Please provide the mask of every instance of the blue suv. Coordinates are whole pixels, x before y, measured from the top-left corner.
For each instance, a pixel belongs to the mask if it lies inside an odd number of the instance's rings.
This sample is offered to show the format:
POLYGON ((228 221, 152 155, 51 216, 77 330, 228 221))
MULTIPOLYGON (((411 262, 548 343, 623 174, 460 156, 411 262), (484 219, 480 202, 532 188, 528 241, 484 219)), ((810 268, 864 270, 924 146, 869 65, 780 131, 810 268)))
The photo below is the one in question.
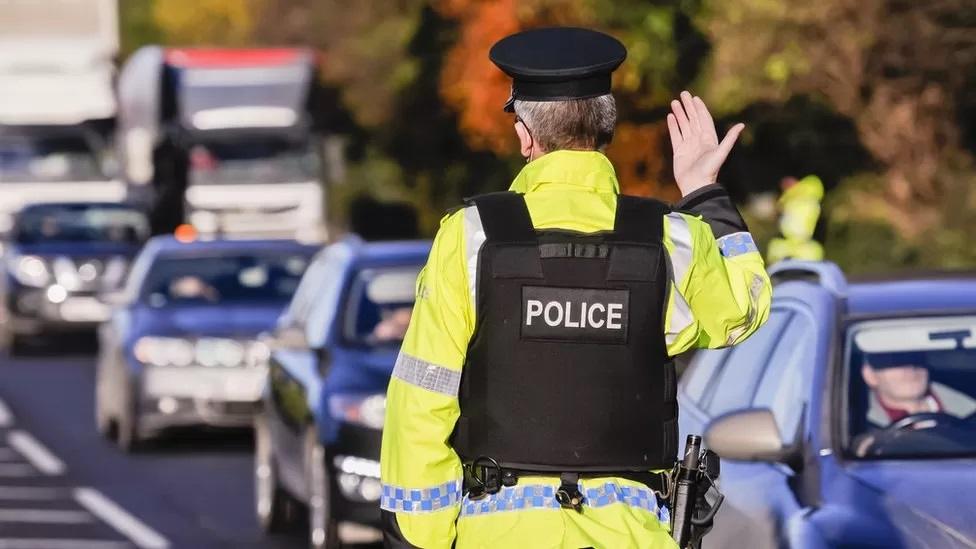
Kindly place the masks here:
POLYGON ((704 433, 706 444, 723 458, 721 489, 727 497, 706 544, 717 548, 976 547, 976 374, 976 280, 959 275, 851 282, 831 263, 782 262, 769 270, 775 286, 770 320, 748 340, 733 348, 698 352, 679 383, 680 424, 683 434, 704 433))
MULTIPOLYGON (((411 315, 415 296, 416 279, 430 252, 429 241, 365 243, 354 237, 326 247, 309 266, 273 337, 268 381, 255 426, 255 499, 257 519, 268 533, 290 529, 299 509, 307 510, 310 543, 314 547, 336 547, 339 543, 337 524, 340 520, 375 528, 379 523, 380 471, 379 458, 387 386, 411 315)), ((376 530, 359 527, 360 538, 377 534, 376 530)))

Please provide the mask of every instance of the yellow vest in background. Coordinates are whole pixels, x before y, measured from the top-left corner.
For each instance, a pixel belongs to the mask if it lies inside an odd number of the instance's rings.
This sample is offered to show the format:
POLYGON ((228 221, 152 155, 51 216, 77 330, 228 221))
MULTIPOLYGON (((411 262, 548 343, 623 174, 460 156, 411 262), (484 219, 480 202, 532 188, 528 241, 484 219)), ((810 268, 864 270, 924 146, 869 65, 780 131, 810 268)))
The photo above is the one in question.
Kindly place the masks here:
POLYGON ((767 252, 767 261, 771 264, 784 259, 793 259, 817 261, 824 259, 824 247, 812 237, 821 213, 821 205, 824 194, 823 182, 816 176, 809 175, 785 190, 778 201, 781 213, 778 225, 782 236, 771 240, 767 252))

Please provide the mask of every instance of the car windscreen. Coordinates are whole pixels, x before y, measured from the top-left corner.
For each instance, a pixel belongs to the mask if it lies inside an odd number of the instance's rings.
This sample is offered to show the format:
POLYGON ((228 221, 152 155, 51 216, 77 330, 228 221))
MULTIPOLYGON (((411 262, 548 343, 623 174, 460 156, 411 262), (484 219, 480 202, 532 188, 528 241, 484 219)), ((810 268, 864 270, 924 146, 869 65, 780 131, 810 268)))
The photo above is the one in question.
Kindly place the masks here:
POLYGON ((108 242, 124 244, 139 244, 149 237, 149 225, 146 216, 141 212, 131 208, 103 205, 81 204, 52 204, 31 207, 19 213, 13 233, 13 241, 22 244, 65 242, 108 242))
POLYGON ((415 298, 416 280, 422 266, 417 265, 369 268, 359 271, 351 284, 344 312, 343 325, 344 340, 349 344, 363 346, 373 346, 396 345, 402 342, 409 324, 415 298))
POLYGON ((0 136, 0 182, 54 182, 93 181, 107 179, 102 172, 97 154, 89 142, 80 135, 56 135, 48 136, 28 134, 22 135, 5 134, 0 136))
POLYGON ((861 322, 850 326, 847 337, 848 447, 854 456, 865 458, 921 459, 939 457, 976 456, 976 316, 951 316, 884 319, 861 322))
POLYGON ((287 303, 297 286, 310 258, 309 254, 287 251, 277 252, 194 254, 165 255, 157 259, 150 267, 140 292, 140 300, 154 307, 191 304, 208 305, 235 303, 287 303))
POLYGON ((194 145, 190 152, 190 184, 222 184, 300 182, 318 179, 319 163, 317 154, 311 145, 294 143, 282 140, 250 140, 246 142, 224 142, 194 145))

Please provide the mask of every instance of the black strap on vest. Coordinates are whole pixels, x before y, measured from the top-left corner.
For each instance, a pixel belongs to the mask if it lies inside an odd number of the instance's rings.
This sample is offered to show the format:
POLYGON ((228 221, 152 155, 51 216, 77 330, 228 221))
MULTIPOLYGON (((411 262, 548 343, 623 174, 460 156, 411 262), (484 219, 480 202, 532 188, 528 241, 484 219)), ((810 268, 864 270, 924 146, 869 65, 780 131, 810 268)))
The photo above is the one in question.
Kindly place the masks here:
MULTIPOLYGON (((523 195, 509 191, 503 191, 481 195, 466 199, 466 203, 477 206, 487 239, 508 242, 529 242, 536 239, 536 233, 523 195)), ((672 211, 667 205, 656 200, 622 194, 618 195, 614 225, 614 241, 647 242, 663 232, 663 217, 672 211)), ((544 253, 546 257, 574 256, 579 257, 601 257, 597 251, 577 252, 551 250, 547 249, 544 253)))
POLYGON ((528 209, 523 196, 514 192, 504 191, 485 194, 466 200, 466 202, 477 206, 487 240, 493 240, 509 242, 530 242, 536 240, 536 235, 528 209))
POLYGON ((619 241, 646 242, 663 233, 663 217, 672 211, 667 205, 659 201, 622 194, 618 196, 615 218, 614 231, 614 238, 619 241))

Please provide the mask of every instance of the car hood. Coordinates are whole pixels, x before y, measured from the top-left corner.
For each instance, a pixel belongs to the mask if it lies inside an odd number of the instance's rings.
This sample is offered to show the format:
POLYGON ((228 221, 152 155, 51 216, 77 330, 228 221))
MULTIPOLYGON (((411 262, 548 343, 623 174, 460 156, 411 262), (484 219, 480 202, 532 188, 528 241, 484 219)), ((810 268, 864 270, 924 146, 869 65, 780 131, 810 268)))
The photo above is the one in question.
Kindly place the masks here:
POLYGON ((81 257, 98 257, 121 256, 132 258, 139 250, 139 245, 113 242, 43 242, 30 244, 16 244, 12 250, 21 255, 54 256, 81 257))
POLYGON ((269 304, 235 304, 172 306, 160 308, 140 307, 135 312, 136 331, 141 334, 177 336, 248 337, 252 337, 264 331, 272 330, 286 303, 269 304))
POLYGON ((951 460, 897 460, 853 463, 847 467, 847 473, 859 483, 878 493, 880 497, 879 503, 890 521, 901 531, 904 540, 914 547, 976 547, 976 524, 972 510, 976 508, 976 459, 955 459, 951 460))

